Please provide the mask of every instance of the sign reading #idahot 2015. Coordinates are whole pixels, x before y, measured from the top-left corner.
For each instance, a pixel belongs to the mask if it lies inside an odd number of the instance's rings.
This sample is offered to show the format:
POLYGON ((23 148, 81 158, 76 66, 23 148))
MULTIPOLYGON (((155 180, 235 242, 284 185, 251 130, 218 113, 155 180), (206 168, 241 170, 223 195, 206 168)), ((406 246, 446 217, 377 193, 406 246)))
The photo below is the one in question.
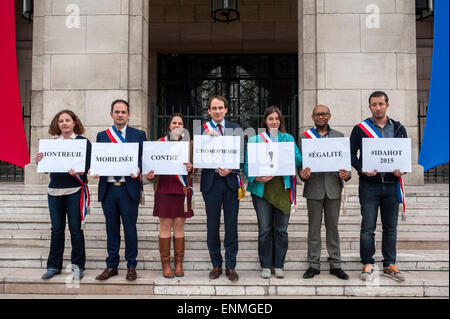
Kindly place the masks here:
POLYGON ((411 138, 362 138, 362 148, 363 152, 362 157, 362 168, 363 172, 369 172, 376 170, 379 172, 392 172, 398 168, 401 172, 412 172, 411 153, 411 138))
POLYGON ((348 137, 341 137, 337 138, 302 139, 302 154, 303 168, 309 167, 312 172, 336 172, 342 169, 349 171, 351 170, 350 141, 348 137))
POLYGON ((86 148, 87 140, 83 139, 72 140, 60 139, 43 139, 39 141, 39 152, 42 152, 44 155, 43 159, 38 163, 37 172, 42 173, 67 173, 70 169, 74 169, 77 172, 85 172, 86 152, 86 148))
POLYGON ((139 143, 93 143, 92 146, 91 165, 90 172, 91 176, 95 175, 104 176, 128 176, 131 174, 137 175, 138 167, 138 155, 139 143))
POLYGON ((185 163, 189 162, 189 142, 184 142, 180 141, 176 142, 149 142, 143 142, 143 174, 147 174, 149 171, 153 170, 156 175, 187 175, 185 163))
POLYGON ((295 165, 295 153, 294 142, 278 142, 274 143, 247 143, 248 153, 248 173, 250 177, 271 176, 292 176, 296 174, 295 165))
POLYGON ((240 169, 240 150, 241 136, 218 136, 198 135, 194 135, 194 155, 193 153, 194 166, 195 168, 218 169, 216 168, 229 169, 240 169))

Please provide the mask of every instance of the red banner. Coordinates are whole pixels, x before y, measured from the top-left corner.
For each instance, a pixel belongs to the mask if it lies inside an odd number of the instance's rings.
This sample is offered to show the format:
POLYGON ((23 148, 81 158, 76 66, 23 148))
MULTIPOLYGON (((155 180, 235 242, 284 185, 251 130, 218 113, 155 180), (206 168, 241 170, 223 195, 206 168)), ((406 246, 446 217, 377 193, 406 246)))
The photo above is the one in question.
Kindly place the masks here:
POLYGON ((30 161, 26 138, 24 129, 19 90, 19 86, 17 70, 15 27, 15 0, 0 0, 0 68, 1 72, 0 81, 0 113, 2 116, 2 131, 0 135, 0 160, 5 161, 24 168, 30 161))

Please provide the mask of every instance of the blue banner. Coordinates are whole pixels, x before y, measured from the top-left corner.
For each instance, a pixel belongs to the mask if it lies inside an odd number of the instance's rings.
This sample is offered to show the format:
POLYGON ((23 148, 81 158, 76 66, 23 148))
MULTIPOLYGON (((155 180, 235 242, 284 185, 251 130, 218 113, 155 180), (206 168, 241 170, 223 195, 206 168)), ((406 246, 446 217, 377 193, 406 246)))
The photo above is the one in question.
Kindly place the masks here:
POLYGON ((435 167, 449 162, 449 0, 435 0, 434 23, 434 40, 432 64, 432 73, 428 107, 423 139, 418 163, 423 166, 425 171, 435 167))

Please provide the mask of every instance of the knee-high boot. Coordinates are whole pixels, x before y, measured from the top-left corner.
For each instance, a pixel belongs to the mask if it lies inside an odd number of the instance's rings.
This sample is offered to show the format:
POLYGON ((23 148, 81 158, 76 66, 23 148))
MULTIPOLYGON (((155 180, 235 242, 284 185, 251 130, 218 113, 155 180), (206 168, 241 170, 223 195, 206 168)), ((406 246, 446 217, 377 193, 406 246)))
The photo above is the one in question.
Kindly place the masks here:
POLYGON ((179 238, 177 238, 173 237, 174 245, 175 266, 175 276, 179 277, 183 277, 184 275, 183 264, 185 248, 185 237, 179 238))
POLYGON ((159 238, 159 247, 161 259, 162 266, 163 276, 167 278, 173 278, 174 274, 171 268, 170 263, 170 251, 171 239, 170 237, 168 238, 159 238))

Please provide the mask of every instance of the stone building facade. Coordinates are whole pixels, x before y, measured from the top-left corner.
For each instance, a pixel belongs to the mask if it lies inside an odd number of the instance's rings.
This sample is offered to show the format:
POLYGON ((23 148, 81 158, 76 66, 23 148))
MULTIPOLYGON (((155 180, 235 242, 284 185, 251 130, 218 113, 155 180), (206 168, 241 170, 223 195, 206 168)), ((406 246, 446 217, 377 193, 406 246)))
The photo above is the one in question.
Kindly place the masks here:
MULTIPOLYGON (((31 113, 30 154, 37 153, 39 139, 48 137, 48 126, 55 113, 64 108, 75 110, 87 129, 86 136, 94 141, 97 132, 112 124, 109 114, 111 101, 117 98, 129 100, 131 107, 130 125, 149 131, 151 127, 150 97, 158 97, 158 54, 298 54, 298 132, 310 126, 312 108, 319 103, 331 106, 333 117, 330 124, 348 135, 354 125, 370 115, 367 98, 373 90, 385 90, 391 97, 389 115, 403 123, 412 139, 413 153, 413 173, 406 176, 407 185, 423 185, 423 169, 418 164, 418 97, 426 102, 431 70, 432 41, 425 39, 432 30, 432 24, 416 22, 415 0, 239 0, 240 21, 227 24, 210 21, 210 0, 41 0, 34 2, 34 16, 32 24, 27 24, 18 14, 16 25, 17 32, 19 76, 22 103, 28 106, 31 113)), ((25 184, 44 184, 47 177, 36 173, 36 166, 30 163, 25 170, 25 184)))

